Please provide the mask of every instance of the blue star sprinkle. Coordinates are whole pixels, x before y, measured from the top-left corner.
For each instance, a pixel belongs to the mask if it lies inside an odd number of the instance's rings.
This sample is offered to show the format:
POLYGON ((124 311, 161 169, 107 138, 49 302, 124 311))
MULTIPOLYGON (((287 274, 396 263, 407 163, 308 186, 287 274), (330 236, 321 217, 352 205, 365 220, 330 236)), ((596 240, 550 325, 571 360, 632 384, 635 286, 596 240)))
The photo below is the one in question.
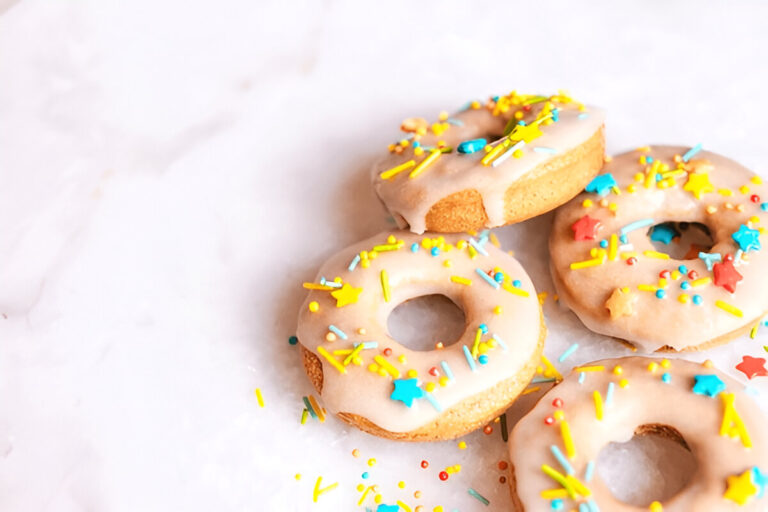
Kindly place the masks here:
POLYGON ((679 235, 672 225, 668 224, 660 224, 653 227, 650 237, 651 240, 661 242, 667 245, 672 241, 672 239, 679 235))
POLYGON ((422 398, 425 396, 425 392, 418 386, 416 377, 411 379, 398 379, 394 380, 394 389, 390 397, 393 400, 398 400, 403 402, 406 406, 411 407, 415 398, 422 398))
POLYGON ((376 512, 399 512, 400 508, 397 504, 393 505, 379 504, 376 510, 376 512))
POLYGON ((698 257, 705 262, 708 270, 712 271, 714 263, 719 262, 723 259, 720 253, 711 253, 699 252, 698 257))
POLYGON ((725 383, 716 375, 695 375, 695 384, 693 388, 694 393, 711 397, 716 397, 718 394, 726 389, 725 383))
POLYGON ((758 487, 759 489, 757 496, 758 498, 762 498, 765 494, 765 489, 768 484, 768 473, 762 473, 758 467, 753 467, 752 472, 752 478, 754 485, 758 487))
POLYGON ((614 178, 609 172, 605 174, 599 175, 592 179, 592 181, 587 185, 585 189, 587 192, 596 193, 601 196, 607 195, 612 188, 618 186, 614 178))
POLYGON ((733 239, 739 246, 742 251, 759 250, 762 248, 759 239, 759 230, 751 229, 743 224, 738 228, 740 229, 731 235, 733 239))

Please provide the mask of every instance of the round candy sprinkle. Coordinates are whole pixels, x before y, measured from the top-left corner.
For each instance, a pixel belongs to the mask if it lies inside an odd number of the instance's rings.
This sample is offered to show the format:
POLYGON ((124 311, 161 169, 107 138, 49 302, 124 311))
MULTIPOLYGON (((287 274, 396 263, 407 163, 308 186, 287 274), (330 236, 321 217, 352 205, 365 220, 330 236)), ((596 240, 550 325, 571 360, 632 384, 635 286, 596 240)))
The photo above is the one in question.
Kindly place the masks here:
POLYGON ((438 476, 441 481, 445 481, 447 480, 449 476, 447 472, 445 471, 441 471, 438 476))
POLYGON ((388 356, 392 354, 392 349, 388 347, 383 350, 383 354, 386 356, 388 356))
POLYGON ((484 365, 488 363, 488 356, 484 354, 478 357, 478 362, 482 365, 484 365))
POLYGON ((486 324, 485 323, 481 323, 479 326, 480 329, 483 334, 487 334, 488 330, 488 328, 486 324))
POLYGON ((367 464, 372 467, 373 466, 375 465, 377 461, 376 460, 375 458, 372 458, 367 461, 367 464))
POLYGON ((554 418, 550 416, 549 416, 545 418, 544 422, 546 425, 550 425, 554 424, 554 418))
POLYGON ((368 479, 370 475, 369 474, 368 472, 363 472, 361 476, 364 479, 368 479))
POLYGON ((502 283, 504 279, 504 277, 503 273, 499 272, 496 272, 493 277, 494 280, 498 283, 502 283))
POLYGON ((701 295, 695 294, 692 298, 693 303, 696 305, 701 305, 703 301, 703 299, 701 295))
POLYGON ((658 299, 664 299, 666 296, 666 291, 662 289, 658 289, 660 290, 656 290, 655 294, 658 299))
POLYGON ((290 345, 295 345, 298 343, 298 339, 297 336, 293 335, 294 336, 290 336, 288 341, 290 345))
POLYGON ((434 376, 438 376, 439 374, 439 372, 437 368, 435 367, 431 367, 428 372, 429 372, 430 375, 434 376))
POLYGON ((563 407, 563 403, 562 399, 558 398, 555 398, 552 403, 553 406, 557 408, 559 408, 563 407))
POLYGON ((311 301, 308 306, 309 311, 315 313, 313 312, 317 312, 319 310, 319 306, 318 302, 314 301, 311 301))
POLYGON ((520 288, 522 284, 521 281, 516 279, 516 280, 512 281, 514 282, 512 283, 515 288, 520 288))
POLYGON ((750 197, 751 202, 756 203, 760 202, 760 198, 758 195, 754 194, 750 197))
POLYGON ((484 434, 489 435, 493 432, 493 427, 490 425, 486 425, 483 429, 484 434))
POLYGON ((422 460, 420 464, 422 468, 427 469, 429 465, 428 461, 424 460, 422 460))
POLYGON ((508 467, 508 463, 505 461, 500 461, 498 464, 498 468, 503 471, 507 469, 508 467))

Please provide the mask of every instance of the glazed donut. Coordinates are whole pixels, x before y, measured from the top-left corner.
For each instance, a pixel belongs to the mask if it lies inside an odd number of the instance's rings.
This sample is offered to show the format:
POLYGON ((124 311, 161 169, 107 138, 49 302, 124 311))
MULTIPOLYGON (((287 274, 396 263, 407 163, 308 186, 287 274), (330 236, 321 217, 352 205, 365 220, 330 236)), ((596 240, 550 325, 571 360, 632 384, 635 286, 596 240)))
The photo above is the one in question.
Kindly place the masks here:
POLYGON ((652 512, 763 511, 768 507, 768 437, 763 416, 739 383, 711 368, 711 364, 702 365, 681 360, 662 360, 639 357, 596 361, 575 370, 561 383, 545 394, 531 412, 518 422, 510 436, 509 447, 513 476, 510 480, 516 512, 571 510, 623 512, 648 510, 652 512), (684 488, 672 498, 645 508, 627 504, 616 499, 595 469, 595 463, 602 448, 611 442, 623 443, 638 435, 654 433, 676 441, 689 450, 697 465, 684 488))
POLYGON ((725 342, 749 330, 768 312, 768 253, 761 249, 761 236, 768 203, 762 201, 768 194, 760 178, 732 160, 696 147, 653 146, 631 151, 614 158, 581 194, 556 212, 550 237, 550 268, 558 294, 590 330, 630 342, 644 351, 668 350, 700 350, 725 342), (671 252, 681 229, 697 229, 694 223, 701 223, 714 244, 710 247, 691 245, 683 259, 676 259, 654 247, 647 233, 671 252))
POLYGON ((393 439, 415 441, 453 439, 484 425, 504 411, 532 379, 539 361, 546 332, 537 295, 528 276, 516 260, 489 242, 486 233, 477 238, 455 235, 433 238, 398 231, 381 234, 342 250, 323 265, 315 282, 304 284, 310 291, 299 314, 297 334, 306 371, 327 408, 346 422, 372 434, 393 439), (387 329, 387 317, 396 306, 412 298, 436 294, 447 296, 465 312, 466 327, 458 342, 429 351, 410 350, 391 337, 387 329))
POLYGON ((409 227, 412 232, 459 232, 499 226, 531 218, 559 206, 578 193, 602 166, 604 157, 603 112, 595 108, 588 108, 562 93, 554 96, 512 94, 494 97, 484 104, 473 102, 450 118, 444 112, 437 123, 431 124, 420 118, 406 119, 400 127, 405 134, 397 143, 390 145, 390 155, 373 166, 373 179, 376 192, 401 228, 409 227))

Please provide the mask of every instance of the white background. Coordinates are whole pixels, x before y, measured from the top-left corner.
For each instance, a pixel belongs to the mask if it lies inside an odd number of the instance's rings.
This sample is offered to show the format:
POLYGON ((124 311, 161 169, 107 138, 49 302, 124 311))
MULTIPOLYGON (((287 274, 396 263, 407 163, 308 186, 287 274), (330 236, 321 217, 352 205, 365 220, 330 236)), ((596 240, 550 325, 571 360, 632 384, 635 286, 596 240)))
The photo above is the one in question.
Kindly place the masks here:
MULTIPOLYGON (((401 119, 414 115, 432 118, 469 100, 512 90, 549 93, 564 87, 580 100, 608 109, 607 144, 611 153, 649 143, 696 144, 726 154, 766 176, 765 100, 768 3, 757 1, 707 2, 337 2, 21 0, 0 15, 0 511, 270 510, 356 510, 360 473, 368 469, 386 501, 465 511, 487 509, 465 493, 472 486, 491 500, 490 510, 509 510, 509 497, 495 464, 506 457, 498 432, 467 436, 468 449, 459 451, 455 444, 399 445, 352 431, 336 420, 300 426, 301 398, 312 390, 298 365, 297 349, 288 345, 303 296, 301 286, 333 251, 390 226, 369 185, 368 168, 395 136, 401 119), (319 475, 340 486, 311 504, 311 488, 319 475), (441 483, 437 471, 461 463, 462 472, 441 483), (262 388, 267 407, 258 408, 254 388, 262 388), (379 460, 372 469, 364 463, 371 456, 379 460)), ((550 328, 547 353, 555 357, 573 341, 583 346, 568 363, 626 351, 587 330, 551 301, 544 305, 550 328)), ((546 269, 545 239, 550 217, 499 230, 506 249, 514 249, 541 291, 553 291, 546 269)), ((695 359, 710 357, 731 374, 743 354, 762 355, 768 329, 755 341, 745 338, 695 359)))

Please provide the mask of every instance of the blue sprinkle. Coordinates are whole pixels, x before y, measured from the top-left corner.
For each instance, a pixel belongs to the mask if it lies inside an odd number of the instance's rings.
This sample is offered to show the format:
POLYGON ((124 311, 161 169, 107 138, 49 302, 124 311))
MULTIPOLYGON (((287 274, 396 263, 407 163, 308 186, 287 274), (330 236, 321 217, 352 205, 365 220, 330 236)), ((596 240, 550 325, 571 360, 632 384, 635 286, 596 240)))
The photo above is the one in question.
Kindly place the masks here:
POLYGON ((478 268, 476 268, 476 273, 482 278, 490 285, 494 288, 497 289, 500 287, 499 283, 498 283, 489 277, 482 269, 478 268))
POLYGON ((698 258, 704 261, 707 267, 707 271, 712 271, 714 263, 722 260, 722 257, 720 253, 712 253, 698 252, 698 258))
POLYGON ((290 336, 288 341, 290 345, 296 345, 298 342, 298 338, 294 335, 292 336, 290 336))
POLYGON ((557 150, 547 147, 538 146, 533 148, 533 151, 539 153, 556 154, 557 150))
POLYGON ((656 290, 655 294, 658 299, 664 299, 666 296, 666 291, 662 289, 657 289, 659 290, 656 290))
POLYGON ((576 117, 581 120, 588 118, 590 116, 586 113, 581 113, 576 117))
POLYGON ((637 221, 636 221, 626 225, 620 231, 620 235, 625 235, 630 232, 653 224, 653 219, 642 219, 637 221))
POLYGON ((623 235, 620 235, 619 239, 622 244, 626 244, 628 242, 628 238, 626 234, 621 234, 623 235))
POLYGON ((470 154, 478 151, 484 148, 487 143, 486 139, 482 138, 478 138, 461 142, 457 147, 457 152, 464 154, 470 154))
POLYGON ((486 324, 485 323, 481 323, 478 327, 481 331, 483 334, 487 334, 488 330, 488 328, 486 324))
POLYGON ((464 123, 460 120, 452 118, 450 118, 446 120, 446 122, 455 126, 464 126, 464 123))
POLYGON ((414 141, 413 144, 412 144, 414 148, 422 146, 420 145, 422 144, 418 141, 414 141))
POLYGON ((764 211, 768 211, 768 202, 763 202, 762 204, 761 202, 760 208, 764 211))
POLYGON ((578 512, 590 512, 589 510, 589 506, 585 503, 580 503, 582 504, 579 504, 578 512))
POLYGON ((697 294, 692 297, 692 300, 695 305, 701 305, 703 301, 703 297, 697 294))
POLYGON ((488 363, 488 356, 484 354, 478 357, 478 362, 482 365, 484 365, 488 363))
POLYGON ((504 279, 504 275, 500 272, 498 272, 494 274, 494 280, 499 283, 502 283, 504 279))
POLYGON ((683 281, 682 283, 681 281, 680 287, 681 289, 686 290, 690 289, 691 287, 690 283, 687 281, 683 281))
POLYGON ((441 361, 441 366, 446 376, 452 381, 454 380, 454 376, 451 369, 446 361, 441 361))
POLYGON ((363 472, 361 476, 364 479, 368 479, 370 475, 369 474, 368 472, 363 472))
POLYGON ((586 372, 580 372, 578 380, 579 384, 583 384, 586 378, 586 372))
POLYGON ((604 240, 601 240, 599 244, 601 248, 607 248, 609 244, 607 240, 603 239, 604 240))
POLYGON ((567 474, 572 475, 574 474, 574 470, 572 466, 565 457, 559 448, 555 445, 551 445, 550 448, 551 452, 566 472, 567 474))
POLYGON ((424 398, 426 398, 437 412, 442 412, 443 410, 442 406, 440 404, 437 400, 433 395, 432 393, 425 392, 424 394, 424 398))
POLYGON ((578 349, 579 345, 577 343, 573 343, 569 348, 564 351, 558 359, 558 361, 562 363, 563 362, 578 349))
POLYGON ((411 252, 415 253, 418 252, 419 248, 419 246, 417 243, 413 243, 410 248, 411 252))
POLYGON ((687 274, 688 272, 688 270, 686 266, 684 265, 680 265, 677 270, 683 274, 687 274))
POLYGON ((558 498, 551 501, 550 504, 551 509, 557 511, 562 510, 564 507, 564 503, 562 499, 558 498))
POLYGON ((556 108, 552 110, 552 119, 554 122, 558 122, 559 120, 559 109, 556 108))
POLYGON ((440 253, 439 248, 437 247, 432 247, 430 251, 431 256, 435 257, 439 255, 440 253))
POLYGON ((594 500, 590 498, 587 502, 588 508, 589 508, 589 512, 600 512, 600 510, 597 504, 594 500))
POLYGON ((359 254, 357 255, 355 255, 355 256, 351 262, 348 267, 348 271, 352 271, 355 269, 361 258, 360 258, 359 254))
POLYGON ((472 238, 469 239, 469 244, 473 247, 481 254, 485 256, 489 256, 487 252, 480 243, 477 242, 472 238))
POLYGON ((468 364, 472 372, 476 371, 476 365, 474 360, 469 349, 465 344, 463 347, 463 351, 468 364))
POLYGON ((647 164, 651 164, 654 160, 654 158, 653 157, 649 155, 650 156, 646 156, 646 162, 647 164))
POLYGON ((656 182, 660 182, 662 179, 662 175, 660 174, 656 174, 655 176, 655 180, 656 182))
POLYGON ((585 472, 585 476, 584 478, 586 483, 590 482, 594 474, 595 465, 594 461, 589 461, 586 467, 585 472))
POLYGON ((690 149, 683 155, 682 160, 685 162, 687 162, 702 149, 702 145, 700 142, 690 149))
POLYGON ((516 279, 516 280, 513 281, 512 284, 515 288, 520 288, 522 284, 521 281, 516 279))
POLYGON ((468 492, 468 494, 475 498, 486 506, 489 505, 490 501, 473 489, 469 487, 468 492))
POLYGON ((495 334, 492 334, 492 339, 493 339, 501 346, 503 351, 506 351, 508 348, 505 342, 495 334))
POLYGON ((667 372, 665 372, 662 376, 662 381, 665 383, 670 383, 671 381, 671 375, 667 372))
POLYGON ((612 381, 608 385, 605 402, 606 405, 610 405, 612 403, 615 385, 612 381))
POLYGON ((347 341, 348 337, 342 330, 337 327, 333 325, 329 325, 328 329, 340 337, 342 339, 347 341))

